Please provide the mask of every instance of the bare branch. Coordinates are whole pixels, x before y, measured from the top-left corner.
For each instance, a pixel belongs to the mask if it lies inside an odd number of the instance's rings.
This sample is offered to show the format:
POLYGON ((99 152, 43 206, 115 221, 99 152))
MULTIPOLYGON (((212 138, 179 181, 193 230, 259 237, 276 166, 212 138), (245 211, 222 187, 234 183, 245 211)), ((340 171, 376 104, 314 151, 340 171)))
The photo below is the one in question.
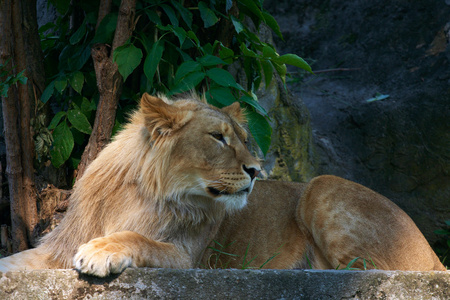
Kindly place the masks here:
POLYGON ((99 7, 99 11, 97 20, 96 29, 97 30, 101 22, 106 15, 110 13, 112 4, 112 0, 104 0, 106 1, 101 1, 99 7))
MULTIPOLYGON (((122 89, 123 79, 118 70, 117 64, 113 63, 112 58, 114 49, 124 44, 131 36, 134 26, 134 21, 136 0, 123 0, 120 6, 118 19, 112 49, 103 44, 97 44, 93 46, 91 53, 94 63, 98 89, 100 94, 99 104, 98 105, 93 130, 78 167, 78 171, 77 178, 81 178, 87 166, 96 158, 98 154, 109 141, 110 139, 115 120, 117 105, 122 89)), ((105 5, 102 0, 101 6, 105 5)))

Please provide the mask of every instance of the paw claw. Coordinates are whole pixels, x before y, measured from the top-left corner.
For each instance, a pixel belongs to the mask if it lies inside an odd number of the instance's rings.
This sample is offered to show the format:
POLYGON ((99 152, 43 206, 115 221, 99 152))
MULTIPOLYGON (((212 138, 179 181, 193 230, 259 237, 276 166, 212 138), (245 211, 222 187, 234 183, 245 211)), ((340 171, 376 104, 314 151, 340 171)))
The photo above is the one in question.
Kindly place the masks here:
POLYGON ((126 268, 132 265, 132 260, 130 256, 126 254, 126 249, 117 243, 114 247, 107 247, 111 245, 100 238, 99 239, 95 239, 79 247, 78 253, 74 256, 73 263, 75 267, 79 272, 100 277, 105 277, 112 273, 121 273, 126 268), (107 250, 110 249, 116 249, 116 251, 107 250))

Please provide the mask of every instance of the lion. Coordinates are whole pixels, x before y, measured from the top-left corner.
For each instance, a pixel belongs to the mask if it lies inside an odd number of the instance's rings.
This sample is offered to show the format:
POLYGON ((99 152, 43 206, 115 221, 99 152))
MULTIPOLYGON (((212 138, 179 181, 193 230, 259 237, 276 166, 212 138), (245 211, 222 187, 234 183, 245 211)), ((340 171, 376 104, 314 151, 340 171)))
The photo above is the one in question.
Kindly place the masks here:
MULTIPOLYGON (((227 243, 227 252, 252 258, 250 267, 279 268, 306 268, 327 269, 345 265, 357 257, 368 258, 378 269, 395 270, 446 270, 411 219, 391 201, 363 186, 334 176, 319 176, 307 184, 257 180, 261 167, 259 161, 247 149, 246 117, 238 102, 221 109, 209 105, 195 97, 173 101, 165 97, 143 94, 138 110, 131 115, 130 121, 124 128, 90 165, 80 180, 75 184, 67 213, 60 224, 42 239, 38 247, 18 253, 0 260, 0 271, 63 268, 74 268, 81 273, 102 277, 119 273, 129 267, 192 268, 211 266, 211 260, 217 254, 216 243, 227 243)), ((240 262, 236 259, 226 262, 229 267, 240 267, 240 262)))

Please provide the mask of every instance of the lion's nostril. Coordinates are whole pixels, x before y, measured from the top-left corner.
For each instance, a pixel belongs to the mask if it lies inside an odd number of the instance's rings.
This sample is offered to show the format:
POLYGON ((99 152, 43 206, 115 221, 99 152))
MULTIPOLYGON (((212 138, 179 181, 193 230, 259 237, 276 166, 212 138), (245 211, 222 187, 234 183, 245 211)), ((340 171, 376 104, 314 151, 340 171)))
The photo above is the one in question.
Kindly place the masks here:
POLYGON ((243 170, 250 175, 250 176, 252 180, 260 173, 260 170, 253 167, 247 168, 244 164, 243 166, 243 170))

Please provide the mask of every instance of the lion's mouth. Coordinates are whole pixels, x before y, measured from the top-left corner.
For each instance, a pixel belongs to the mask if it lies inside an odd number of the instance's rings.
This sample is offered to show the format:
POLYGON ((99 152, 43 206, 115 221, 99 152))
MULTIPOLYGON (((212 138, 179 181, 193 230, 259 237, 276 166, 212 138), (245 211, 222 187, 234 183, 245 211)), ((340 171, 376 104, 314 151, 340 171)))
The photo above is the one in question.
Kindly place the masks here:
POLYGON ((235 193, 229 193, 228 191, 224 190, 222 191, 217 189, 213 187, 209 187, 207 188, 209 193, 215 196, 225 195, 229 195, 243 193, 248 193, 250 192, 250 188, 248 187, 235 193))

